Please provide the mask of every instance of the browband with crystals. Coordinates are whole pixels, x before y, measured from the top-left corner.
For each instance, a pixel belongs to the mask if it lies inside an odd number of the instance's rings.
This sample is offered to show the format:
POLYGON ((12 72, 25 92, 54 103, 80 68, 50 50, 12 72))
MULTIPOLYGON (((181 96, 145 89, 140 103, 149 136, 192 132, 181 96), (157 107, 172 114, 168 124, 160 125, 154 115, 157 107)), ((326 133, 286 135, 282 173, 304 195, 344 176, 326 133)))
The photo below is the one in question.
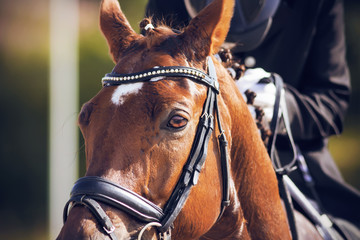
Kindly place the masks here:
POLYGON ((127 74, 123 74, 111 73, 105 75, 102 79, 102 84, 104 87, 108 86, 139 82, 150 81, 154 78, 159 77, 181 77, 190 78, 212 88, 218 92, 219 90, 219 85, 217 81, 212 77, 197 69, 189 67, 179 66, 171 66, 169 67, 155 67, 148 70, 136 73, 127 74))
MULTIPOLYGON (((111 239, 117 239, 114 232, 115 228, 110 219, 97 201, 110 205, 131 215, 141 221, 148 222, 156 225, 162 239, 166 236, 170 239, 171 229, 175 220, 183 208, 193 186, 197 184, 199 175, 206 159, 208 148, 208 144, 213 133, 215 120, 213 118, 216 114, 216 120, 220 134, 218 137, 221 162, 221 170, 223 178, 223 185, 222 189, 223 193, 218 219, 220 219, 225 209, 230 203, 230 185, 229 181, 230 177, 229 163, 227 151, 227 143, 224 131, 221 126, 220 116, 218 106, 217 97, 219 87, 214 63, 210 56, 207 58, 208 74, 194 68, 178 66, 164 67, 155 67, 149 70, 132 74, 108 74, 101 80, 104 86, 120 85, 124 83, 129 83, 149 81, 158 81, 164 79, 163 77, 177 77, 188 78, 208 86, 208 93, 203 108, 203 112, 199 120, 192 147, 186 163, 178 181, 163 209, 161 209, 155 204, 132 191, 99 177, 85 177, 79 180, 75 185, 72 191, 71 196, 64 209, 64 223, 69 215, 69 207, 79 204, 88 207, 92 213, 111 239)), ((148 225, 143 228, 146 229, 148 225)))

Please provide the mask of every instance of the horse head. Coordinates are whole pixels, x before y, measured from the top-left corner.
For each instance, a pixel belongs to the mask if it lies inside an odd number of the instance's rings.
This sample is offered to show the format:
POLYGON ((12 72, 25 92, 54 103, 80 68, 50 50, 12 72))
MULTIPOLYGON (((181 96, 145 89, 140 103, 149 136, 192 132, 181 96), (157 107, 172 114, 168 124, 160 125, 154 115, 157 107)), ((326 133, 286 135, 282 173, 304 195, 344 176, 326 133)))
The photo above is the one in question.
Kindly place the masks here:
POLYGON ((102 0, 100 15, 100 25, 109 47, 115 66, 112 73, 103 78, 104 86, 97 95, 83 106, 79 116, 79 125, 85 140, 86 162, 86 177, 74 185, 73 196, 65 211, 66 220, 58 239, 102 239, 107 237, 121 239, 137 238, 141 231, 142 239, 157 239, 170 233, 174 239, 245 239, 250 237, 262 239, 283 239, 290 238, 285 215, 280 203, 275 175, 265 149, 246 105, 227 71, 212 55, 216 53, 224 41, 228 31, 234 5, 233 0, 215 0, 198 14, 180 33, 165 26, 153 27, 149 20, 142 21, 145 35, 137 34, 131 27, 121 10, 117 0, 102 0), (222 148, 217 139, 225 133, 228 141, 228 148, 222 148), (204 131, 200 131, 202 119, 206 119, 204 131), (153 227, 146 230, 148 222, 153 227), (201 147, 194 147, 198 141, 201 147))

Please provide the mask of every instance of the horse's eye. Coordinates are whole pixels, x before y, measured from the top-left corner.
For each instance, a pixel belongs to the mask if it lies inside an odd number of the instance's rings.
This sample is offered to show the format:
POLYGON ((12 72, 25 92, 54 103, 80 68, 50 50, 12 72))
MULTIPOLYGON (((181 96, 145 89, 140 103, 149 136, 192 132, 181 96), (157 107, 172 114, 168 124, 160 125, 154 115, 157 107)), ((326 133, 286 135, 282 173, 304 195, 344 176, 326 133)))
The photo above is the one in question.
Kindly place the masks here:
POLYGON ((177 115, 176 115, 172 117, 169 121, 167 125, 167 126, 171 128, 178 129, 185 127, 187 125, 188 121, 187 119, 181 116, 177 115))

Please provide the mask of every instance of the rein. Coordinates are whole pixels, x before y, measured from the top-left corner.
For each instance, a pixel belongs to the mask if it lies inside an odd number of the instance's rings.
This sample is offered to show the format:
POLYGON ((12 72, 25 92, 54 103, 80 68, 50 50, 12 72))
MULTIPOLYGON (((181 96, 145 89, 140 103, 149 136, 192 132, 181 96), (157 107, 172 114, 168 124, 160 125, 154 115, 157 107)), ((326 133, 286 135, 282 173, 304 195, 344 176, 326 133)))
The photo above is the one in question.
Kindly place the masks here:
POLYGON ((288 221, 293 240, 298 240, 298 231, 296 224, 292 199, 293 198, 304 212, 305 212, 315 225, 320 235, 326 240, 338 239, 334 232, 335 232, 333 227, 335 223, 322 211, 320 201, 316 191, 313 187, 314 182, 313 181, 304 158, 294 141, 291 130, 285 99, 282 98, 281 93, 283 86, 282 78, 276 74, 272 74, 271 79, 276 87, 276 95, 274 107, 273 117, 270 124, 271 131, 273 133, 269 140, 268 152, 273 164, 273 166, 277 176, 280 196, 282 197, 288 217, 288 221), (283 167, 277 153, 275 144, 279 126, 280 119, 282 119, 293 156, 292 160, 283 167), (289 177, 288 174, 296 169, 298 167, 309 189, 312 193, 317 205, 321 207, 317 210, 308 199, 298 188, 289 177))
POLYGON ((88 208, 111 239, 117 239, 114 233, 115 228, 110 219, 97 201, 110 205, 125 212, 143 222, 148 223, 141 232, 140 237, 148 226, 155 226, 160 233, 160 239, 171 239, 171 229, 175 220, 182 209, 190 193, 191 188, 197 184, 200 172, 206 160, 208 144, 214 128, 214 114, 216 114, 220 135, 218 136, 221 160, 223 191, 220 212, 218 219, 220 219, 226 207, 230 205, 229 181, 230 177, 228 156, 227 151, 227 140, 221 125, 218 106, 217 97, 219 93, 219 84, 217 80, 215 67, 211 57, 207 57, 208 74, 194 68, 181 66, 156 67, 142 72, 129 74, 118 74, 114 73, 106 74, 102 81, 104 87, 140 82, 151 81, 153 78, 162 79, 166 77, 178 77, 187 78, 193 81, 207 86, 208 90, 201 117, 198 124, 196 133, 190 154, 184 167, 181 175, 170 197, 165 205, 164 209, 159 208, 158 206, 134 192, 104 179, 100 177, 90 176, 80 178, 75 184, 71 192, 69 201, 66 204, 64 209, 63 220, 65 222, 72 207, 76 205, 82 205, 88 208))

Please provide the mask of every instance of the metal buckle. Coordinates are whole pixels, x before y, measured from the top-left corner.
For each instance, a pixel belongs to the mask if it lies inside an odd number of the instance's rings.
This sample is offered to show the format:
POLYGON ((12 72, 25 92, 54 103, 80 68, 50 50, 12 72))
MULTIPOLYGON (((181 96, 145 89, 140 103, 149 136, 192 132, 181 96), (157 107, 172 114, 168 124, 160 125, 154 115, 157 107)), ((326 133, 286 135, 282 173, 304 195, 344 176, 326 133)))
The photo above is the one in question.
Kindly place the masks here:
POLYGON ((200 118, 202 118, 200 119, 204 118, 208 119, 209 118, 209 114, 206 112, 204 112, 200 118))
POLYGON ((171 229, 169 228, 166 232, 160 233, 159 234, 159 240, 171 240, 171 229))
POLYGON ((108 234, 110 234, 114 232, 115 231, 115 227, 113 225, 109 227, 111 228, 109 229, 108 230, 106 226, 103 226, 104 231, 108 234))
MULTIPOLYGON (((141 240, 142 237, 145 231, 150 227, 161 227, 162 225, 158 222, 151 222, 147 224, 141 229, 141 231, 139 233, 138 238, 136 239, 141 240)), ((159 235, 159 238, 162 239, 162 237, 163 236, 159 235)))

